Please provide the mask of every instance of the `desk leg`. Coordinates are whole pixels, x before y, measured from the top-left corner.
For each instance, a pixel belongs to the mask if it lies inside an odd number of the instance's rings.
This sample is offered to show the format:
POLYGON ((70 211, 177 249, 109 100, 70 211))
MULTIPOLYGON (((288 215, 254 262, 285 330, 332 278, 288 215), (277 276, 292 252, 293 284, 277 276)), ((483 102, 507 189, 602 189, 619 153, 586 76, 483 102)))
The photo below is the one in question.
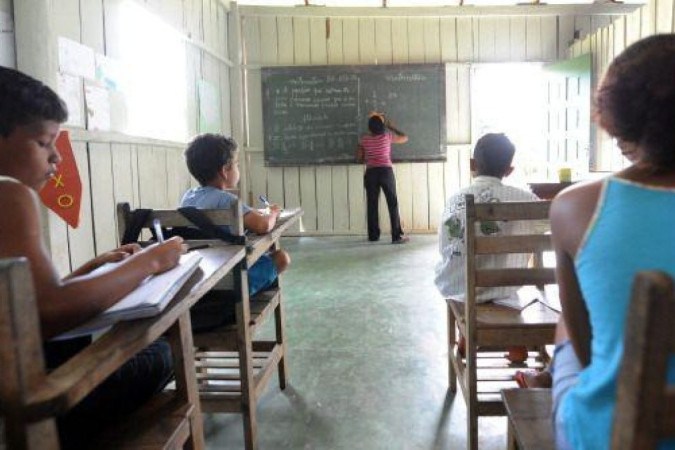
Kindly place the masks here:
POLYGON ((193 411, 190 418, 190 436, 187 447, 191 450, 200 450, 205 448, 203 423, 194 365, 194 350, 189 310, 180 317, 180 319, 169 329, 168 336, 172 349, 176 384, 176 394, 180 399, 193 405, 193 411))
POLYGON ((277 345, 281 345, 282 356, 278 364, 278 373, 280 389, 285 389, 286 385, 288 372, 287 361, 287 350, 285 334, 285 319, 282 305, 283 303, 283 295, 281 289, 279 291, 279 302, 274 312, 275 316, 275 329, 277 345))
POLYGON ((245 448, 248 450, 257 449, 256 389, 252 360, 253 359, 252 338, 250 327, 250 301, 248 293, 248 276, 245 268, 238 266, 234 271, 235 290, 240 292, 241 300, 236 306, 237 336, 237 344, 239 356, 239 362, 241 390, 241 405, 243 417, 245 448))

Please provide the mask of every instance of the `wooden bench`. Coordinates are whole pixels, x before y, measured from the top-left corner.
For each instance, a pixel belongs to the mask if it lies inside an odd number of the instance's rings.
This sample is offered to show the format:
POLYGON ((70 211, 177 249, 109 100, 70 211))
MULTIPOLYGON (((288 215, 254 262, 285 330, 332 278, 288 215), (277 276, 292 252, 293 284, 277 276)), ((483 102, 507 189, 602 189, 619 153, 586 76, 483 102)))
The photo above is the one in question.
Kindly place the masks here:
MULTIPOLYGON (((193 337, 196 348, 195 361, 202 411, 242 413, 246 449, 257 448, 256 404, 276 369, 280 388, 285 389, 287 380, 286 347, 281 287, 278 280, 276 285, 249 298, 248 292, 247 269, 269 250, 278 248, 280 236, 291 226, 298 221, 303 212, 299 209, 278 219, 275 228, 269 233, 262 235, 245 235, 240 200, 232 209, 201 210, 212 223, 219 226, 227 225, 234 236, 245 237, 246 258, 233 271, 235 284, 234 293, 236 300, 236 324, 222 326, 207 332, 195 333, 193 337), (273 314, 275 323, 275 340, 254 340, 255 331, 273 314)), ((176 210, 152 210, 142 227, 151 229, 153 219, 159 219, 163 227, 188 227, 193 225, 176 210)), ((120 203, 117 208, 118 230, 121 239, 131 218, 132 211, 127 203, 120 203)), ((209 249, 224 245, 222 241, 210 239, 188 240, 189 245, 210 245, 209 249)))
POLYGON ((555 439, 552 418, 552 396, 551 389, 510 389, 502 391, 502 396, 508 417, 508 450, 555 450, 555 439))
MULTIPOLYGON (((617 384, 617 399, 613 427, 611 448, 638 450, 655 448, 659 439, 675 437, 675 393, 667 383, 668 360, 675 351, 675 330, 672 326, 672 319, 675 315, 675 291, 672 278, 661 272, 644 272, 637 275, 634 282, 627 322, 623 356, 617 384)), ((508 415, 508 437, 509 449, 532 450, 542 450, 555 449, 555 440, 552 416, 552 394, 550 389, 510 389, 501 392, 508 415)))

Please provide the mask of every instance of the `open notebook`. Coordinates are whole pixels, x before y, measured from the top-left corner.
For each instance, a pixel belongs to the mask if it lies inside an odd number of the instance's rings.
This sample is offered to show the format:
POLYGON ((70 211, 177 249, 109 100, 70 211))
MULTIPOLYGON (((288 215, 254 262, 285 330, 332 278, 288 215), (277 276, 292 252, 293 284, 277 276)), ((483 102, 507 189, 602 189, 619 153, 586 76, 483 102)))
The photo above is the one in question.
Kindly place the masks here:
POLYGON ((494 299, 492 303, 520 311, 535 303, 539 302, 551 309, 557 312, 561 312, 560 302, 558 296, 558 285, 546 285, 543 292, 534 286, 523 286, 510 296, 505 298, 494 299))
MULTIPOLYGON (((119 321, 150 317, 160 314, 198 267, 201 257, 198 252, 191 252, 181 256, 179 264, 171 270, 147 278, 133 291, 102 313, 88 322, 55 338, 63 339, 90 334, 108 327, 119 321)), ((118 263, 104 264, 92 272, 92 274, 100 274, 111 270, 118 263)))

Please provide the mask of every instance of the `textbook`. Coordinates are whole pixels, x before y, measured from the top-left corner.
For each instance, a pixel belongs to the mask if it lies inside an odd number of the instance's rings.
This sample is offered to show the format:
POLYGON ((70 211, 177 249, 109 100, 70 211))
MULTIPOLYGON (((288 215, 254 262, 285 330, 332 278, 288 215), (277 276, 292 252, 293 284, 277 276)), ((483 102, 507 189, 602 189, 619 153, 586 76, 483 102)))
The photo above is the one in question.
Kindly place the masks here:
MULTIPOLYGON (((191 252, 181 256, 179 263, 176 267, 160 274, 147 277, 138 287, 112 306, 96 317, 82 325, 55 338, 60 340, 94 333, 111 326, 119 321, 151 317, 160 314, 177 293, 197 269, 201 258, 198 252, 191 252)), ((110 270, 120 263, 108 263, 91 272, 91 274, 102 274, 110 270)))

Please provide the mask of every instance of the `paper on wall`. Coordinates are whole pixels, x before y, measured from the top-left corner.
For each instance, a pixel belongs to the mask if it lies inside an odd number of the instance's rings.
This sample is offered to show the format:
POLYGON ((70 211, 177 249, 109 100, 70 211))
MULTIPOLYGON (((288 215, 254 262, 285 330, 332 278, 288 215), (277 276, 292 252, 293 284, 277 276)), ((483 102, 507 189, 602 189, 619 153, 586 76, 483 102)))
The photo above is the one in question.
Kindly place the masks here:
POLYGON ((60 73, 58 76, 58 94, 65 101, 68 111, 68 119, 65 125, 80 127, 84 127, 82 108, 83 101, 82 97, 81 82, 79 78, 69 75, 60 73))
POLYGON ((100 82, 103 86, 112 91, 121 90, 121 71, 120 63, 116 60, 101 54, 95 54, 95 70, 96 80, 100 82))
POLYGON ((205 80, 198 80, 199 112, 199 133, 210 132, 216 132, 220 131, 220 111, 218 94, 216 88, 211 84, 205 80))
POLYGON ((15 48, 14 29, 14 25, 12 16, 4 11, 0 11, 0 66, 15 68, 16 66, 15 48))
POLYGON ((110 97, 107 89, 88 84, 85 84, 85 96, 87 116, 87 129, 94 130, 109 131, 111 123, 110 114, 110 97))
POLYGON ((94 80, 96 75, 95 54, 94 50, 73 40, 59 36, 58 40, 59 58, 59 72, 82 77, 87 79, 94 80))

